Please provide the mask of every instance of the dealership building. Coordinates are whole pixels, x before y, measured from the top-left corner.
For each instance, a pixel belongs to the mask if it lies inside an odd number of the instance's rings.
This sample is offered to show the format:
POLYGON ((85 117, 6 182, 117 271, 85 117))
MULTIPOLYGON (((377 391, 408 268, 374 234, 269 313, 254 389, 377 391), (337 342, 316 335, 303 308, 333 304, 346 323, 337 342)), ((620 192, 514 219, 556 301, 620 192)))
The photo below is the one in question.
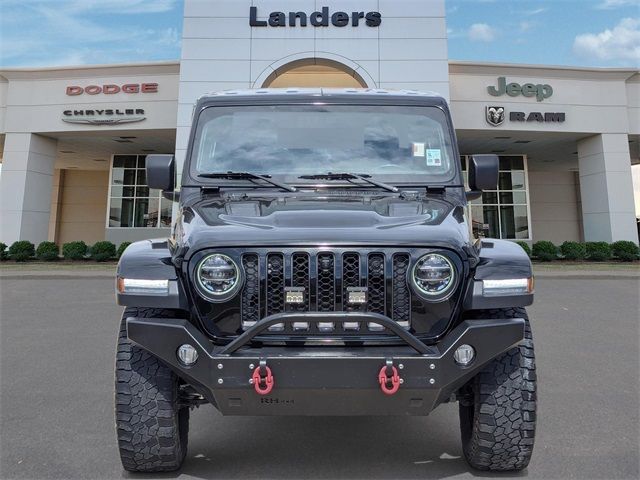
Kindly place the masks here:
POLYGON ((449 100, 464 167, 470 154, 495 153, 501 157, 499 188, 475 201, 467 208, 475 234, 515 240, 638 241, 631 166, 640 163, 640 72, 636 69, 601 69, 450 61, 448 57, 444 0, 211 0, 186 0, 180 61, 58 68, 0 69, 0 241, 9 244, 18 239, 63 243, 80 239, 90 243, 106 239, 115 243, 169 235, 175 207, 146 184, 144 165, 146 154, 174 153, 180 166, 184 158, 195 100, 205 93, 229 89, 325 87, 416 90, 437 92, 449 100))

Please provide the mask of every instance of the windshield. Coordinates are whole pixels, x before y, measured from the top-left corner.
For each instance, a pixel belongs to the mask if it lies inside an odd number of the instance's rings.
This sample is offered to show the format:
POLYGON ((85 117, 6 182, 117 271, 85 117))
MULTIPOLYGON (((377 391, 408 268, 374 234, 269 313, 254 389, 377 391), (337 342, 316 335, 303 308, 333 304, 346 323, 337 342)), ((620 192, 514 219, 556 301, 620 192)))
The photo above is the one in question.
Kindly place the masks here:
POLYGON ((348 172, 371 175, 381 181, 400 183, 443 183, 453 180, 456 170, 451 137, 444 112, 437 107, 412 107, 312 105, 208 107, 200 115, 194 143, 191 167, 193 176, 230 172, 249 172, 262 175, 267 175, 297 184, 306 183, 300 177, 327 173, 348 172))

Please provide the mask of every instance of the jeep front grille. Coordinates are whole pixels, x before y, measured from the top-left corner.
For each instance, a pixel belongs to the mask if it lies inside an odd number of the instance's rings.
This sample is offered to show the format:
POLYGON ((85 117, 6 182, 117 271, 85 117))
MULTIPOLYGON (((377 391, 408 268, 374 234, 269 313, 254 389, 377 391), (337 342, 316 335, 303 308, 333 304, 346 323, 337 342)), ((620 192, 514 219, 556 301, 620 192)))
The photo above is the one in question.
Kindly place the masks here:
MULTIPOLYGON (((282 252, 263 251, 243 253, 242 258, 245 280, 240 300, 242 328, 249 328, 262 318, 279 313, 316 311, 323 312, 339 311, 354 312, 370 312, 385 315, 400 323, 404 328, 409 328, 411 320, 411 292, 407 282, 407 273, 410 263, 410 253, 373 251, 361 252, 346 250, 325 251, 319 250, 302 251, 293 249, 282 252), (351 297, 359 300, 350 302, 351 297)), ((271 332, 314 334, 372 332, 383 331, 382 327, 373 323, 366 325, 345 323, 335 324, 328 322, 315 325, 302 322, 291 325, 278 324, 270 328, 271 332)))

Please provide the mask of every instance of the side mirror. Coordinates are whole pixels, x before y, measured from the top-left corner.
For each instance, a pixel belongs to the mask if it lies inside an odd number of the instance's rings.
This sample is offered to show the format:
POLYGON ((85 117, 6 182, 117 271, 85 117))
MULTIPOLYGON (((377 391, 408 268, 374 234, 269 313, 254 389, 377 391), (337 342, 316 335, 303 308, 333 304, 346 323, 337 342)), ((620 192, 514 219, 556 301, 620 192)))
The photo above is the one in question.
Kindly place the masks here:
POLYGON ((497 189, 499 169, 499 159, 497 155, 473 155, 469 163, 468 180, 471 191, 466 193, 467 199, 471 200, 480 197, 485 190, 493 190, 497 189))
POLYGON ((179 202, 180 200, 180 192, 179 190, 175 190, 173 191, 163 191, 162 194, 163 198, 173 202, 179 202))
POLYGON ((175 157, 172 155, 148 155, 146 158, 146 169, 147 183, 149 188, 172 192, 175 188, 175 157))

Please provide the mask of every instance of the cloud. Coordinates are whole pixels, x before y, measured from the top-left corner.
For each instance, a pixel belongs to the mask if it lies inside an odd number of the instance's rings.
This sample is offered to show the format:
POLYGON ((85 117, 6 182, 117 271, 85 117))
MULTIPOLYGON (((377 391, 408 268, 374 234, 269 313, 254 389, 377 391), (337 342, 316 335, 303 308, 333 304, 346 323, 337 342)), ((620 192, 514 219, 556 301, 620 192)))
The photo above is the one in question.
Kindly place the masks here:
POLYGON ((178 10, 178 2, 174 0, 70 0, 62 2, 53 2, 49 0, 1 0, 3 4, 0 16, 0 63, 5 66, 61 66, 158 60, 179 57, 180 34, 177 28, 173 12, 178 10))
POLYGON ((457 29, 448 27, 450 28, 447 28, 447 37, 450 39, 462 38, 466 38, 468 36, 468 32, 464 30, 457 29))
POLYGON ((487 24, 483 23, 477 23, 470 26, 468 33, 469 40, 475 41, 490 42, 494 41, 496 37, 496 30, 487 24))
POLYGON ((146 14, 161 13, 173 10, 178 4, 178 0, 68 0, 64 1, 30 0, 2 0, 3 8, 28 5, 36 8, 49 6, 59 11, 74 14, 90 13, 117 14, 125 15, 142 13, 146 14))
POLYGON ((525 32, 529 31, 534 28, 537 24, 536 22, 526 21, 521 21, 518 26, 519 26, 519 30, 524 33, 525 32))
POLYGON ((535 9, 523 12, 527 15, 530 16, 532 16, 537 15, 545 12, 549 9, 547 8, 539 8, 535 9))
POLYGON ((622 63, 631 62, 636 66, 640 65, 640 19, 634 18, 624 18, 612 29, 607 29, 599 33, 587 33, 576 36, 574 41, 573 48, 574 53, 580 57, 622 63))
POLYGON ((180 39, 179 34, 176 28, 170 27, 165 29, 158 32, 154 30, 150 30, 149 32, 152 36, 157 34, 157 38, 156 42, 160 45, 172 47, 178 47, 180 44, 180 39))
POLYGON ((167 12, 173 9, 177 4, 177 0, 77 0, 71 3, 73 8, 79 11, 90 11, 98 13, 135 14, 143 13, 147 14, 167 12))
POLYGON ((618 8, 630 6, 638 6, 638 0, 605 0, 596 6, 597 9, 601 9, 605 10, 618 8))

